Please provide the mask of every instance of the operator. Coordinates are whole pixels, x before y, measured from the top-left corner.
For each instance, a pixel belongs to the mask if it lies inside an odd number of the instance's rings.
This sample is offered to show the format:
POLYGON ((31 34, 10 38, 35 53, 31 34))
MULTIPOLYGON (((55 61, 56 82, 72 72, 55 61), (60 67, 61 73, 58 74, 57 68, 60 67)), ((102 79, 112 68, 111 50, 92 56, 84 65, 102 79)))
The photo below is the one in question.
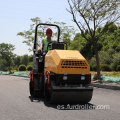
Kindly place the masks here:
POLYGON ((40 53, 45 50, 47 50, 47 46, 49 42, 52 42, 51 38, 52 36, 53 31, 49 28, 46 30, 46 34, 47 38, 42 40, 40 47, 41 48, 37 51, 40 53))

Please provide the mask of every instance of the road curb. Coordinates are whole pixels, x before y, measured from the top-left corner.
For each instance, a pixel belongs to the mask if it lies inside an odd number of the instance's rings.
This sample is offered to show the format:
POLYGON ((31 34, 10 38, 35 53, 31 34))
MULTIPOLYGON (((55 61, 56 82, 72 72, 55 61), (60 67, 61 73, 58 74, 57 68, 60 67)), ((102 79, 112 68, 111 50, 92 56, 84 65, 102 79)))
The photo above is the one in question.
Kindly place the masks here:
POLYGON ((93 87, 103 88, 107 89, 116 90, 120 90, 120 86, 108 85, 107 83, 107 85, 95 83, 92 83, 93 87))

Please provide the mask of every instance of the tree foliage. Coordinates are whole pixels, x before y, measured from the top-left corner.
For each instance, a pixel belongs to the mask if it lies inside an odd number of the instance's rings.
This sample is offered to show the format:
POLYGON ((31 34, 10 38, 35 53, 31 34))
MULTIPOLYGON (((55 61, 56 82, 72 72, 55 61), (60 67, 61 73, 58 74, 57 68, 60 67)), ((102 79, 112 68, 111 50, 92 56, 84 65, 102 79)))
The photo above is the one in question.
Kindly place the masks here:
POLYGON ((0 67, 2 67, 0 69, 3 70, 9 70, 10 71, 11 70, 11 66, 14 64, 13 59, 14 56, 13 51, 15 49, 14 45, 5 43, 1 43, 0 46, 0 57, 1 61, 0 59, 1 63, 0 67))
POLYGON ((27 66, 29 62, 29 58, 27 54, 26 54, 22 56, 21 56, 20 60, 20 64, 22 64, 26 66, 27 66))
POLYGON ((19 67, 18 66, 22 63, 20 63, 20 59, 21 57, 17 55, 14 57, 14 62, 15 66, 19 67))
POLYGON ((101 70, 104 71, 111 71, 111 67, 107 64, 101 64, 100 67, 101 70))
POLYGON ((116 69, 118 70, 116 71, 120 71, 120 65, 118 65, 116 69))
POLYGON ((103 35, 105 31, 110 25, 118 20, 119 20, 120 16, 119 7, 120 9, 120 1, 118 0, 68 0, 68 3, 70 8, 69 10, 67 9, 70 14, 72 14, 73 20, 75 22, 79 29, 81 33, 81 34, 86 40, 91 42, 94 48, 95 55, 96 59, 97 69, 97 78, 100 79, 100 65, 98 53, 98 48, 97 50, 98 45, 98 41, 101 36, 102 35, 103 35), (101 27, 102 25, 106 23, 107 20, 107 23, 104 29, 100 30, 96 33, 97 28, 101 27), (86 37, 86 29, 88 29, 88 34, 86 37))
MULTIPOLYGON (((60 28, 60 41, 68 42, 68 46, 70 43, 70 39, 72 38, 76 31, 74 27, 72 26, 65 25, 67 24, 63 22, 52 22, 52 20, 50 17, 48 21, 45 21, 45 23, 50 24, 57 24, 60 28)), ((38 17, 34 18, 31 19, 32 23, 30 26, 30 29, 22 32, 20 32, 16 35, 22 36, 24 39, 23 43, 26 43, 29 47, 30 45, 29 51, 31 51, 33 47, 34 37, 35 30, 35 26, 39 23, 42 23, 42 20, 38 17)), ((46 32, 45 34, 46 29, 50 26, 40 26, 39 30, 38 28, 37 37, 38 35, 37 40, 39 46, 40 44, 40 43, 38 39, 40 39, 40 41, 44 38, 46 37, 46 32)), ((54 32, 53 34, 53 38, 54 36, 56 40, 57 32, 54 32)), ((55 29, 54 27, 53 29, 55 29)))
MULTIPOLYGON (((112 24, 108 27, 103 35, 99 38, 98 42, 98 46, 97 46, 100 62, 101 66, 102 64, 106 64, 110 66, 111 66, 112 70, 116 70, 117 65, 119 65, 119 56, 120 48, 119 50, 120 44, 120 36, 119 38, 120 34, 120 27, 113 23, 114 24, 112 24)), ((80 33, 77 33, 75 36, 74 40, 71 43, 70 48, 74 50, 76 49, 80 51, 82 55, 86 58, 89 63, 92 69, 92 66, 95 71, 96 69, 96 59, 94 54, 95 54, 94 52, 93 45, 88 41, 84 39, 80 33)), ((99 27, 96 32, 96 34, 103 29, 104 29, 105 26, 102 26, 104 27, 99 27)), ((86 32, 86 37, 88 34, 88 32, 86 32)), ((104 24, 106 25, 108 23, 104 24)), ((88 31, 87 29, 86 31, 88 31)))
POLYGON ((113 70, 117 70, 117 66, 120 65, 120 52, 116 53, 113 55, 113 57, 111 65, 113 69, 113 70))

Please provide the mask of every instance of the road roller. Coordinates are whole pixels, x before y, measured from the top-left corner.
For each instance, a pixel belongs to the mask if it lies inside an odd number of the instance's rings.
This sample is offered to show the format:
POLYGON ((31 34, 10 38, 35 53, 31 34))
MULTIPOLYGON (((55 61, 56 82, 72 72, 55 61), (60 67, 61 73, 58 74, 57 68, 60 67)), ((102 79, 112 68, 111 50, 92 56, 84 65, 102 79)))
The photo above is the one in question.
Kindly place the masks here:
POLYGON ((36 26, 35 31, 35 36, 33 48, 33 69, 30 73, 30 78, 29 87, 30 95, 33 97, 44 97, 45 100, 50 103, 89 103, 92 98, 93 91, 93 87, 91 84, 91 78, 90 67, 86 59, 81 55, 79 51, 75 50, 67 50, 67 43, 59 41, 60 34, 60 30, 59 26, 54 24, 49 24, 41 23, 36 26), (51 27, 56 27, 57 29, 57 40, 48 43, 46 52, 43 50, 40 54, 37 49, 38 32, 38 28, 39 28, 44 25, 51 27))

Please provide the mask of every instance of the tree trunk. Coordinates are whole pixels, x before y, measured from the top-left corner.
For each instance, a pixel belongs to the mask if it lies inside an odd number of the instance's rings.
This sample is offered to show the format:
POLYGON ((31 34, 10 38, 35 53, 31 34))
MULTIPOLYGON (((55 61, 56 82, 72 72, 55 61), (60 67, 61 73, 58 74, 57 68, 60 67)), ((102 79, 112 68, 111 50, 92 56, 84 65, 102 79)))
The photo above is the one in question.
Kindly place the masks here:
POLYGON ((97 79, 101 81, 99 82, 102 83, 102 80, 100 78, 100 66, 98 53, 97 45, 96 41, 93 40, 93 43, 95 54, 97 67, 97 79))

